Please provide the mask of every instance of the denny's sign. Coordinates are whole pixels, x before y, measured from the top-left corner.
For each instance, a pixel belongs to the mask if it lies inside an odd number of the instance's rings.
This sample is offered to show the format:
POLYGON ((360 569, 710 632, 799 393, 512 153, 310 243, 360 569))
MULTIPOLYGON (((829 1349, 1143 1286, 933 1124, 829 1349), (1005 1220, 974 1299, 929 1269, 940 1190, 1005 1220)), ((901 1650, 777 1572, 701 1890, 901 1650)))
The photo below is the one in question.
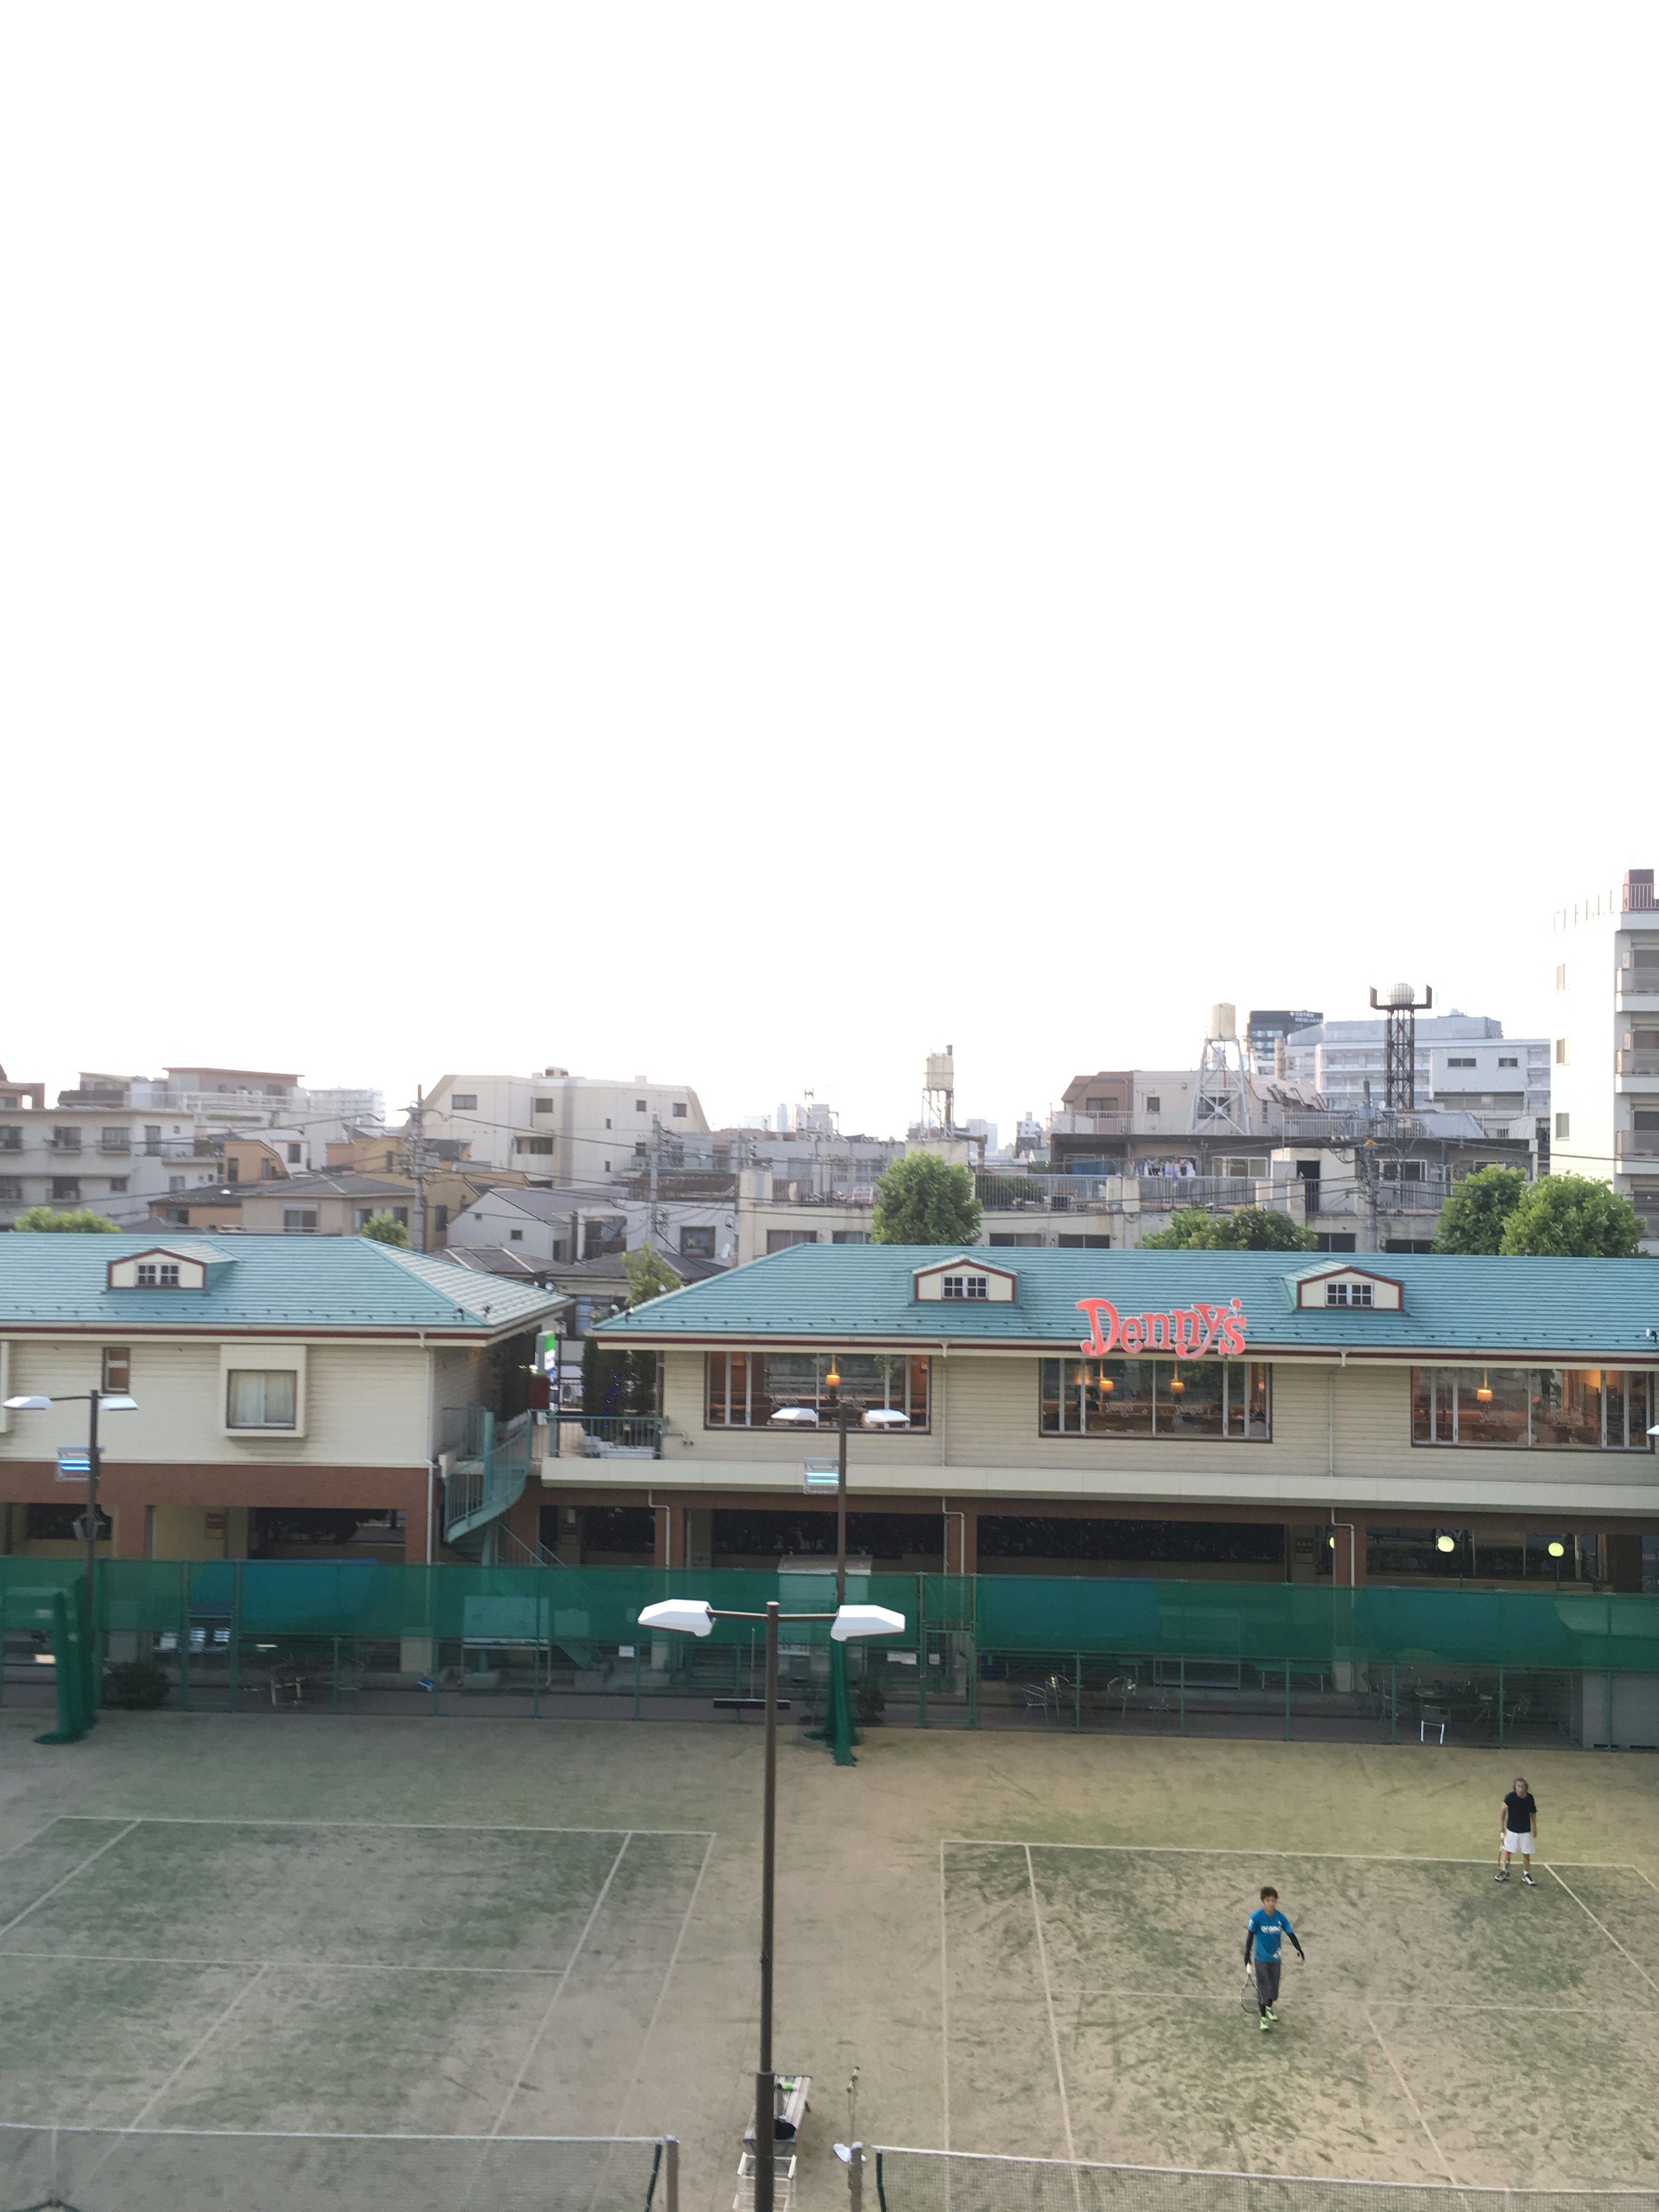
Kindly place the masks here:
POLYGON ((1246 1343, 1247 1318, 1242 1301, 1236 1297, 1224 1308, 1198 1303, 1189 1309, 1124 1316, 1106 1298, 1085 1298, 1076 1303, 1087 1319, 1091 1334, 1079 1345, 1085 1355, 1099 1358, 1116 1352, 1130 1357, 1158 1350, 1188 1360, 1214 1353, 1221 1357, 1244 1352, 1246 1343))

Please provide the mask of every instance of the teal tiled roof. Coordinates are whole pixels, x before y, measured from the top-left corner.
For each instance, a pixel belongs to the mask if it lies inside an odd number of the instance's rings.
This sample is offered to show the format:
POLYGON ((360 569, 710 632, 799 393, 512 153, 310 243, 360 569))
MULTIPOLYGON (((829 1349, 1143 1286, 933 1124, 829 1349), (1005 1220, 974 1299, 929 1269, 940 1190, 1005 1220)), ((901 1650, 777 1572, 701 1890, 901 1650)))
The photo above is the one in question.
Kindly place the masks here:
POLYGON ((535 1326, 568 1303, 562 1295, 470 1273, 435 1255, 422 1255, 359 1237, 237 1236, 172 1237, 157 1224, 149 1233, 100 1234, 19 1232, 0 1235, 0 1333, 50 1323, 103 1328, 270 1328, 295 1331, 418 1329, 441 1336, 535 1326), (206 1290, 109 1290, 106 1280, 110 1261, 150 1251, 185 1253, 210 1263, 206 1290))
POLYGON ((1520 1359, 1548 1353, 1644 1362, 1659 1359, 1659 1267, 1648 1261, 1521 1259, 1419 1255, 1165 1251, 1090 1251, 986 1249, 984 1261, 1016 1275, 1014 1303, 916 1302, 913 1271, 949 1255, 933 1247, 812 1245, 798 1246, 677 1291, 600 1325, 605 1339, 659 1343, 816 1340, 832 1347, 860 1344, 1047 1345, 1075 1350, 1087 1332, 1079 1300, 1108 1298, 1125 1315, 1243 1300, 1251 1349, 1512 1354, 1520 1359), (1403 1285, 1404 1310, 1296 1307, 1286 1286, 1311 1272, 1354 1267, 1403 1285))

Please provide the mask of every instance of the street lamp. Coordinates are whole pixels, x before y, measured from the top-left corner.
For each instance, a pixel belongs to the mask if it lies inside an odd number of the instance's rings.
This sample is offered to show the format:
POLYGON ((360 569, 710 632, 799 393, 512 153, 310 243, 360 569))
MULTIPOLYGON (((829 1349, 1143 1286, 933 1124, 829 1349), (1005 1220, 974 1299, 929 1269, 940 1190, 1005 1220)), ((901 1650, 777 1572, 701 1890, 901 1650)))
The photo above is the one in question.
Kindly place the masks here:
POLYGON ((641 1629, 708 1637, 716 1620, 765 1622, 765 1707, 760 2013, 756 2094, 755 2212, 774 2212, 776 2097, 772 2045, 777 1714, 780 1623, 829 1621, 831 1640, 839 1644, 853 1638, 902 1633, 905 1616, 877 1605, 839 1605, 834 1613, 781 1613, 778 1601, 769 1601, 763 1613, 713 1607, 707 1601, 681 1598, 660 1601, 642 1608, 638 1617, 641 1629))
MULTIPOLYGON (((841 1376, 833 1362, 823 1381, 833 1395, 830 1408, 838 1432, 837 1488, 836 1606, 844 1604, 846 1594, 848 1437, 851 1417, 858 1415, 864 1428, 888 1432, 909 1427, 908 1417, 899 1410, 883 1407, 863 1407, 857 1398, 842 1395, 841 1376)), ((771 1425, 817 1429, 820 1417, 814 1407, 794 1406, 777 1408, 769 1418, 771 1425)))
POLYGON ((137 1410, 137 1401, 129 1395, 96 1390, 60 1397, 36 1395, 16 1395, 3 1401, 5 1411, 49 1411, 56 1403, 86 1402, 89 1407, 87 1506, 77 1528, 86 1542, 86 1566, 89 1624, 96 1620, 94 1604, 100 1448, 98 1441, 99 1410, 113 1413, 137 1410))

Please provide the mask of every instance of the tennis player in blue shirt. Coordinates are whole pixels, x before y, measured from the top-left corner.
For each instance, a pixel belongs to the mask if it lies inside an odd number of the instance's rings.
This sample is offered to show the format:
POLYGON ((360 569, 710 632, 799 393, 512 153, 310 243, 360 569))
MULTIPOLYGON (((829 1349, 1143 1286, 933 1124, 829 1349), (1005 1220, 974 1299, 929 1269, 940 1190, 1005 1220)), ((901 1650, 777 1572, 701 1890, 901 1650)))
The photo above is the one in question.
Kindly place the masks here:
POLYGON ((1262 2033, 1279 2017, 1274 2008, 1279 1988, 1281 1938, 1288 1936, 1300 1962, 1305 1963, 1305 1955, 1290 1921, 1278 1908, 1278 1892, 1269 1885, 1261 1889, 1261 1905, 1249 1917, 1245 1938, 1244 1961, 1248 1968, 1253 1965, 1262 2033))

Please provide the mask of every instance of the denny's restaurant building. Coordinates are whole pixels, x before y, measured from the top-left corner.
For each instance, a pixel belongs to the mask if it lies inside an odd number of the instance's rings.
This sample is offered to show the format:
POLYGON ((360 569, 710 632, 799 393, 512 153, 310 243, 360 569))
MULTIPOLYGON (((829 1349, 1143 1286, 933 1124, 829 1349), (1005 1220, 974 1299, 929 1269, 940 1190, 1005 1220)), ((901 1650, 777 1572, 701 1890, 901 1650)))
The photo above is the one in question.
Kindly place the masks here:
POLYGON ((1389 1256, 1372 1261, 1261 1253, 1019 1251, 801 1245, 663 1297, 599 1328, 607 1348, 655 1354, 658 1420, 635 1421, 614 1447, 604 1422, 565 1425, 542 1488, 541 1539, 568 1562, 757 1569, 834 1548, 835 1393, 907 1417, 903 1429, 854 1428, 849 1440, 850 1548, 879 1570, 1407 1583, 1520 1587, 1577 1582, 1626 1592, 1654 1589, 1659 1525, 1659 1271, 1648 1261, 1389 1256))

